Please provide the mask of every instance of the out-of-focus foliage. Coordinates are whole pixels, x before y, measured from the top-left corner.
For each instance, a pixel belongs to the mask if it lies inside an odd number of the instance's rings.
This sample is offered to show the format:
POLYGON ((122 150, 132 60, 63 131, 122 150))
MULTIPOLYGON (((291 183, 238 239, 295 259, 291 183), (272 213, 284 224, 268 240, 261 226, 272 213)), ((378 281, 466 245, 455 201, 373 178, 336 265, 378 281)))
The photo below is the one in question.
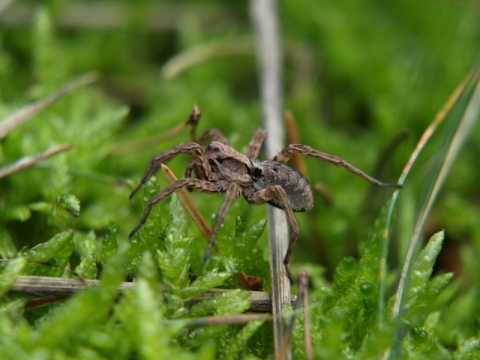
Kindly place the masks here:
MULTIPOLYGON (((200 261, 207 244, 174 195, 155 206, 144 227, 130 240, 126 240, 149 199, 168 183, 158 173, 130 203, 127 196, 141 176, 152 155, 189 139, 188 130, 162 142, 145 140, 164 133, 184 121, 195 102, 204 111, 199 130, 218 127, 238 150, 245 150, 251 135, 262 125, 252 31, 246 2, 195 1, 85 2, 52 0, 13 2, 0 10, 0 121, 38 99, 44 99, 81 73, 96 71, 100 77, 96 83, 76 89, 0 139, 0 170, 21 158, 67 143, 73 147, 32 167, 0 179, 0 256, 11 260, 0 263, 0 359, 93 358, 158 358, 158 354, 183 358, 265 358, 273 352, 270 323, 212 327, 191 327, 183 319, 211 315, 239 314, 249 308, 248 294, 240 288, 239 273, 260 277, 269 289, 269 270, 265 236, 265 206, 252 206, 240 198, 233 204, 218 237, 218 252, 213 251, 206 265, 200 261), (74 276, 72 271, 85 278, 101 278, 103 284, 65 301, 34 310, 26 310, 27 297, 7 293, 18 275, 74 276), (192 305, 187 301, 212 287, 232 287, 232 292, 192 305), (137 289, 117 299, 116 286, 128 276, 135 276, 137 289), (159 285, 168 288, 163 294, 156 290, 159 285)), ((376 189, 350 173, 314 159, 306 159, 310 182, 322 182, 334 203, 328 206, 318 194, 312 212, 296 215, 302 232, 293 255, 292 268, 309 268, 311 280, 310 296, 314 353, 319 358, 373 358, 389 350, 398 357, 467 359, 480 356, 479 323, 480 246, 479 167, 475 166, 480 151, 477 126, 454 168, 427 223, 425 238, 443 229, 445 235, 435 234, 417 258, 404 300, 405 307, 400 325, 390 317, 393 297, 380 312, 378 275, 388 259, 386 295, 393 294, 399 274, 439 138, 426 147, 401 193, 389 259, 382 258, 380 235, 373 223, 392 190, 376 189)), ((301 0, 279 2, 284 49, 285 106, 295 114, 301 142, 340 156, 382 180, 394 182, 424 129, 478 59, 479 14, 473 3, 401 0, 326 1, 301 0), (392 148, 388 146, 403 129, 410 131, 409 139, 392 148)), ((224 196, 191 193, 210 224, 224 196)), ((304 357, 301 314, 292 337, 295 359, 304 357)), ((179 177, 184 173, 189 158, 183 154, 168 164, 179 177)), ((383 212, 376 222, 384 222, 383 212)))

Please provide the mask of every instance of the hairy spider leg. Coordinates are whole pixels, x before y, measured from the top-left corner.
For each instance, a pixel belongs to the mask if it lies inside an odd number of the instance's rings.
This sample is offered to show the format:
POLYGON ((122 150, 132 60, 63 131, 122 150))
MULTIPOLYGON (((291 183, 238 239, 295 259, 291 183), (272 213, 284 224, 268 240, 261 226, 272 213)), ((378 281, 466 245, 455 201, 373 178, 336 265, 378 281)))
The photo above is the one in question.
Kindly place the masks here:
POLYGON ((220 142, 226 145, 231 147, 231 146, 228 140, 225 136, 220 130, 213 128, 204 131, 198 141, 199 144, 204 145, 210 140, 220 142))
POLYGON ((194 189, 200 192, 209 193, 215 193, 225 191, 224 187, 220 184, 194 178, 187 178, 185 179, 180 179, 174 182, 150 199, 146 206, 146 207, 138 225, 133 229, 129 235, 130 238, 143 226, 151 211, 154 205, 155 205, 169 195, 180 188, 187 187, 194 189))
POLYGON ((370 176, 356 167, 349 163, 343 159, 337 156, 320 151, 312 148, 306 145, 300 144, 290 144, 279 153, 275 156, 273 160, 285 163, 291 158, 293 152, 297 152, 306 155, 318 158, 325 161, 329 162, 337 166, 342 167, 355 174, 363 178, 369 182, 377 186, 383 187, 398 188, 403 188, 403 185, 396 184, 384 183, 370 176))
POLYGON ((192 142, 196 142, 196 131, 202 114, 200 108, 196 105, 198 104, 194 104, 193 108, 189 116, 189 117, 185 123, 183 128, 189 125, 191 125, 190 134, 190 139, 192 142))
POLYGON ((194 142, 187 142, 175 146, 168 150, 162 152, 156 155, 151 159, 143 176, 139 184, 135 188, 130 195, 128 199, 132 199, 134 196, 146 182, 150 176, 157 172, 162 164, 166 162, 172 158, 180 154, 185 153, 189 153, 197 159, 201 163, 205 170, 207 177, 211 172, 210 165, 205 157, 205 151, 203 147, 198 144, 194 142))
POLYGON ((235 183, 230 183, 227 188, 225 198, 221 206, 216 215, 215 223, 210 237, 208 245, 203 257, 202 262, 205 263, 208 259, 211 249, 213 246, 220 227, 224 220, 231 204, 241 193, 241 189, 239 185, 235 183))
POLYGON ((266 136, 266 131, 262 128, 261 128, 256 131, 254 135, 250 141, 246 156, 252 161, 256 160, 258 156, 258 154, 263 144, 264 140, 266 136))
POLYGON ((275 198, 280 201, 283 207, 290 230, 290 238, 288 248, 284 260, 284 264, 287 275, 291 284, 293 284, 293 278, 289 266, 290 258, 294 247, 299 235, 300 231, 289 201, 284 189, 279 185, 273 185, 264 189, 257 191, 246 192, 246 197, 249 202, 256 205, 265 203, 275 198))

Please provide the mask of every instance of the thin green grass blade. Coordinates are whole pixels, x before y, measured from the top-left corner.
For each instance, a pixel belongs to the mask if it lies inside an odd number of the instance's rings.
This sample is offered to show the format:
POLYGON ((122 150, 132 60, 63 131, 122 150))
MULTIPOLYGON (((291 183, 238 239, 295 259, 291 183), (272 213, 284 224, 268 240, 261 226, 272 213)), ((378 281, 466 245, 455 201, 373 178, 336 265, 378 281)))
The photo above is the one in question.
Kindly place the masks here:
MULTIPOLYGON (((448 127, 443 137, 444 148, 451 141, 453 133, 458 124, 462 122, 462 116, 472 93, 472 88, 477 86, 480 69, 480 64, 477 64, 468 76, 466 80, 459 85, 452 93, 442 109, 439 111, 433 121, 425 131, 419 141, 415 149, 412 153, 399 179, 398 183, 403 185, 419 155, 439 126, 445 119, 452 108, 456 107, 455 114, 448 116, 448 127)), ((382 254, 380 260, 380 267, 379 276, 380 280, 379 289, 379 299, 378 304, 379 324, 382 325, 385 317, 385 288, 387 272, 387 264, 386 262, 390 240, 390 228, 394 212, 400 192, 396 190, 391 199, 388 206, 384 222, 384 227, 382 233, 382 254)), ((455 143, 455 147, 458 151, 459 145, 464 142, 458 137, 455 143)), ((437 175, 440 170, 440 163, 437 167, 437 175)), ((444 150, 444 155, 438 158, 445 158, 446 150, 444 150)), ((398 316, 398 304, 395 311, 398 316)), ((476 112, 472 107, 471 112, 476 112)), ((472 123, 470 120, 465 123, 472 123)), ((472 105, 476 102, 472 100, 472 105)), ((458 133, 463 137, 462 133, 458 133)))
POLYGON ((396 317, 400 314, 405 288, 405 282, 409 273, 411 264, 419 246, 424 225, 434 202, 447 175, 464 142, 480 111, 480 62, 472 72, 467 82, 465 87, 453 107, 447 121, 444 135, 442 137, 442 144, 437 154, 439 154, 438 161, 436 166, 427 182, 427 186, 424 192, 424 198, 421 211, 411 239, 407 256, 397 292, 397 296, 393 310, 393 316, 396 317))
MULTIPOLYGON (((422 206, 412 235, 410 240, 407 254, 393 305, 392 316, 399 329, 400 323, 400 316, 403 308, 412 270, 412 263, 416 256, 421 242, 421 235, 425 222, 440 189, 466 137, 478 116, 480 100, 480 87, 479 83, 480 71, 480 64, 476 64, 458 95, 453 97, 451 106, 445 122, 443 135, 440 136, 441 144, 436 152, 437 156, 434 168, 430 171, 430 175, 426 182, 426 187, 423 194, 422 206)), ((420 151, 433 132, 445 115, 442 113, 424 135, 425 139, 421 147, 416 146, 420 151)), ((416 150, 407 165, 400 181, 403 184, 418 154, 416 150)), ((392 198, 386 224, 389 225, 394 205, 398 196, 397 191, 392 198)), ((388 227, 386 226, 385 239, 388 239, 388 227)), ((386 357, 392 356, 392 351, 387 351, 386 357)))

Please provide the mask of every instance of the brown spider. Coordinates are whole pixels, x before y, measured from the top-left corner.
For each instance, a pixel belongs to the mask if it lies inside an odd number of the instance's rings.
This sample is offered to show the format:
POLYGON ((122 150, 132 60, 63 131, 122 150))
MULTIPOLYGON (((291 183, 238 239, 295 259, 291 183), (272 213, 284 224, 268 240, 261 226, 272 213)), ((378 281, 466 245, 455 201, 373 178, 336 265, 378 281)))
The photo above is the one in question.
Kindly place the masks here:
MULTIPOLYGON (((185 177, 174 182, 150 199, 138 225, 133 229, 129 236, 133 236, 145 222, 153 206, 178 189, 185 187, 202 192, 209 193, 225 192, 226 196, 216 216, 215 223, 202 261, 206 262, 220 227, 233 200, 242 194, 249 203, 256 204, 268 203, 285 211, 290 231, 289 245, 284 260, 285 270, 291 283, 293 278, 289 269, 289 262, 292 251, 299 234, 299 228, 293 213, 307 211, 313 207, 313 196, 311 187, 307 179, 297 171, 285 164, 291 157, 294 152, 315 157, 346 169, 375 185, 384 187, 401 188, 400 185, 383 183, 373 178, 339 157, 316 150, 306 145, 298 144, 290 144, 275 156, 273 160, 258 161, 257 156, 266 135, 264 128, 257 130, 250 142, 246 155, 233 149, 223 134, 217 128, 205 131, 198 142, 184 142, 154 156, 151 160, 140 182, 130 195, 130 200, 146 182, 150 176, 156 172, 163 163, 180 154, 187 153, 193 157, 187 168, 185 177), (202 146, 210 137, 212 141, 206 146, 202 146), (197 177, 192 177, 193 170, 197 177)), ((195 127, 200 117, 200 110, 195 106, 187 122, 195 127)))

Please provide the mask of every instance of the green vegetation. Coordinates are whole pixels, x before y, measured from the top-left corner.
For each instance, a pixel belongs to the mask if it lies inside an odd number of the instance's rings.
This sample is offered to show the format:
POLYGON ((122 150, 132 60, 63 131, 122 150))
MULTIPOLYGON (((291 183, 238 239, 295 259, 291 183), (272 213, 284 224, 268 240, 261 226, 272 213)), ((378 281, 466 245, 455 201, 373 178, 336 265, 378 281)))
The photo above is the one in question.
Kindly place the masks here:
MULTIPOLYGON (((240 198, 232 205, 207 264, 200 262, 207 243, 174 194, 153 208, 146 224, 131 240, 127 235, 138 222, 147 200, 168 184, 159 171, 131 202, 128 198, 152 155, 190 138, 187 130, 163 141, 150 141, 152 136, 161 135, 186 120, 194 102, 204 111, 199 130, 218 127, 238 150, 245 150, 249 140, 262 121, 253 39, 246 2, 192 1, 181 2, 120 2, 32 1, 14 2, 0 13, 0 175, 20 159, 69 145, 30 167, 0 177, 0 325, 0 359, 154 359, 170 357, 200 359, 268 358, 273 352, 271 320, 259 320, 237 325, 209 325, 196 321, 207 316, 240 315, 250 308, 249 294, 239 280, 240 271, 263 279, 263 291, 270 291, 265 206, 252 206, 240 198), (8 292, 19 275, 101 279, 101 285, 37 308, 32 295, 8 292), (6 121, 35 102, 47 99, 79 76, 94 73, 80 79, 89 79, 7 132, 6 121), (195 303, 190 300, 214 287, 232 290, 195 303), (118 296, 118 285, 133 274, 137 287, 118 296)), ((315 358, 330 359, 349 358, 480 359, 480 216, 478 184, 480 177, 478 163, 480 128, 473 127, 430 211, 427 203, 447 153, 459 139, 457 128, 465 123, 463 116, 479 77, 476 71, 415 162, 401 192, 376 188, 346 171, 310 158, 306 159, 309 181, 325 185, 327 196, 317 194, 313 211, 296 215, 302 233, 292 256, 292 271, 303 269, 310 273, 309 297, 311 334, 315 358), (400 292, 397 286, 407 259, 411 260, 409 275, 400 292), (417 223, 421 228, 419 244, 408 250, 417 223)), ((298 1, 280 2, 279 12, 285 49, 285 105, 296 117, 301 142, 341 157, 383 181, 395 183, 425 129, 478 61, 479 9, 450 2, 387 1, 298 1), (408 139, 399 135, 406 128, 408 139)), ((224 196, 192 193, 193 200, 210 224, 224 196)), ((299 312, 291 340, 294 359, 305 359, 303 317, 299 312)), ((167 164, 179 178, 183 175, 189 158, 184 154, 167 164)))

